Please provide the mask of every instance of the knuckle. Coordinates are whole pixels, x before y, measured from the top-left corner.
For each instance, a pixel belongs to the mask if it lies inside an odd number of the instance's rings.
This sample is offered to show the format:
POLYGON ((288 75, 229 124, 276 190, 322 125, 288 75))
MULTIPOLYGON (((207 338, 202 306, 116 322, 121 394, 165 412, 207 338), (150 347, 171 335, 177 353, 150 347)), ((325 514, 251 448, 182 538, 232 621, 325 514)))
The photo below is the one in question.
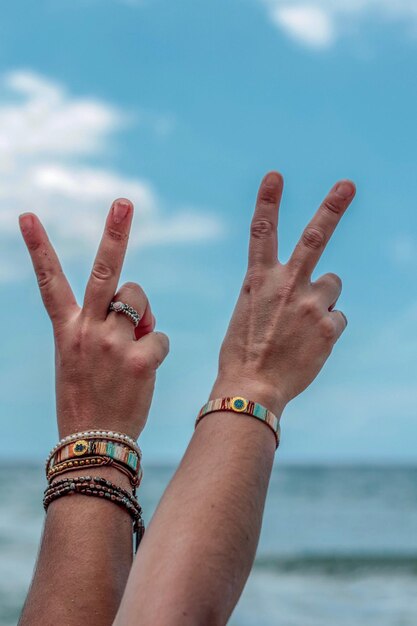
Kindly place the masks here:
POLYGON ((320 332, 322 337, 332 343, 336 338, 336 329, 334 324, 332 320, 328 317, 323 317, 320 321, 320 332))
POLYGON ((39 288, 43 291, 47 291, 50 287, 54 280, 54 276, 52 272, 45 270, 39 269, 37 272, 37 280, 39 288))
POLYGON ((134 375, 138 377, 149 376, 155 368, 152 367, 152 363, 150 363, 149 359, 143 355, 139 354, 136 354, 131 357, 129 364, 129 369, 134 375))
POLYGON ((251 236, 255 238, 261 239, 265 238, 269 236, 273 233, 274 229, 274 224, 269 220, 264 218, 260 218, 254 220, 251 225, 251 236))
POLYGON ((302 241, 304 245, 308 248, 315 250, 322 248, 324 245, 325 239, 325 235, 324 231, 316 227, 310 227, 305 230, 302 236, 302 241))
POLYGON ((38 251, 41 246, 41 242, 35 239, 27 239, 26 242, 27 247, 31 252, 35 252, 38 251))
POLYGON ((301 311, 303 315, 307 317, 320 318, 321 316, 321 310, 318 301, 313 298, 309 297, 304 299, 301 303, 301 311))
POLYGON ((113 269, 108 265, 104 263, 100 262, 95 262, 91 272, 91 276, 95 279, 100 282, 102 281, 106 281, 112 278, 114 273, 113 269))
POLYGON ((111 227, 107 227, 106 229, 106 233, 109 238, 116 242, 124 241, 128 239, 128 234, 126 233, 111 227))
POLYGON ((342 207, 338 201, 333 198, 328 198, 322 203, 322 208, 325 212, 329 212, 333 215, 340 215, 342 211, 342 207))
POLYGON ((108 335, 105 335, 100 338, 99 344, 102 352, 106 353, 115 351, 118 345, 118 344, 112 336, 108 335))

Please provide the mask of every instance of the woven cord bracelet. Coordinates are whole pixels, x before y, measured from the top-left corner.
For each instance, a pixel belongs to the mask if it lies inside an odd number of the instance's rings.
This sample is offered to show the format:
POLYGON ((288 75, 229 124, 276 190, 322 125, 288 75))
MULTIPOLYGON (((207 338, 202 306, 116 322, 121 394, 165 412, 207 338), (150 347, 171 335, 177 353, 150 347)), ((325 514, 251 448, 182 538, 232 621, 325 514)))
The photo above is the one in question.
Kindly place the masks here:
POLYGON ((276 447, 278 448, 280 440, 280 430, 279 419, 271 412, 260 404, 254 402, 241 397, 236 396, 211 400, 202 407, 196 420, 195 428, 205 416, 211 413, 224 411, 248 415, 257 419, 263 422, 273 431, 276 441, 276 447))
POLYGON ((138 486, 140 482, 142 473, 140 464, 141 456, 125 441, 121 441, 102 435, 96 436, 91 434, 83 438, 70 440, 55 447, 48 457, 46 464, 46 473, 48 481, 55 475, 64 471, 76 469, 81 466, 85 467, 104 464, 102 459, 106 457, 110 460, 107 462, 129 476, 132 486, 138 486))
POLYGON ((46 477, 48 482, 51 482, 54 478, 59 476, 64 473, 74 471, 87 470, 105 466, 115 468, 127 476, 131 484, 135 491, 140 485, 143 474, 141 466, 140 465, 136 474, 122 464, 109 457, 97 456, 79 459, 63 461, 52 466, 52 467, 48 472, 46 477))

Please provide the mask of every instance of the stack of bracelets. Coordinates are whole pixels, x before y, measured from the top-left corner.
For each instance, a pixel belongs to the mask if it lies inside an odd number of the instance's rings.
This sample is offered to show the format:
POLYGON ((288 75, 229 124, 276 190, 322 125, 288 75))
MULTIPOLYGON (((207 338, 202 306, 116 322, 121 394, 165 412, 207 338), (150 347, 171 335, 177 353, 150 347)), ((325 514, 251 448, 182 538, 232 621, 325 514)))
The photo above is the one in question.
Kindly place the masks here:
MULTIPOLYGON (((136 490, 142 480, 141 452, 136 442, 127 435, 111 431, 91 430, 70 435, 61 440, 51 451, 46 461, 46 474, 49 485, 45 491, 43 503, 46 511, 52 501, 67 495, 78 494, 106 499, 124 508, 132 518, 134 532, 136 536, 136 551, 144 532, 144 527, 141 508, 136 497, 136 490), (99 476, 84 475, 56 480, 61 474, 73 471, 89 471, 100 466, 113 466, 128 476, 132 487, 132 493, 99 476)), ((196 421, 196 427, 207 414, 218 412, 228 412, 251 416, 261 421, 272 430, 278 447, 280 440, 280 430, 279 419, 271 412, 261 405, 241 397, 236 396, 211 400, 201 408, 196 421)))
POLYGON ((46 511, 50 503, 63 496, 77 493, 89 496, 105 498, 126 509, 132 518, 133 524, 133 531, 136 536, 136 551, 144 532, 144 527, 141 508, 136 497, 136 490, 142 480, 141 457, 141 452, 136 442, 127 435, 111 431, 105 431, 91 430, 70 435, 61 440, 51 451, 46 461, 46 474, 49 485, 45 491, 43 503, 46 511), (128 476, 132 487, 132 493, 99 476, 86 475, 55 480, 59 475, 72 471, 89 471, 101 466, 110 466, 114 467, 128 476))

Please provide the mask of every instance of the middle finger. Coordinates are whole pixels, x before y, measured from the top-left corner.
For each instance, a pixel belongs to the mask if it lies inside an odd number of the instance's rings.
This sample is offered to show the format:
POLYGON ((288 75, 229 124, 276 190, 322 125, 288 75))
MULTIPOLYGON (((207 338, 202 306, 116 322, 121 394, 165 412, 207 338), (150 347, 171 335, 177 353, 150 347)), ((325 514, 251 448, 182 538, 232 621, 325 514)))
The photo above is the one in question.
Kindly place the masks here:
POLYGON ((90 319, 106 320, 109 305, 117 288, 127 247, 129 234, 133 215, 133 204, 128 200, 121 198, 114 202, 107 218, 105 228, 87 285, 84 300, 83 311, 90 319))

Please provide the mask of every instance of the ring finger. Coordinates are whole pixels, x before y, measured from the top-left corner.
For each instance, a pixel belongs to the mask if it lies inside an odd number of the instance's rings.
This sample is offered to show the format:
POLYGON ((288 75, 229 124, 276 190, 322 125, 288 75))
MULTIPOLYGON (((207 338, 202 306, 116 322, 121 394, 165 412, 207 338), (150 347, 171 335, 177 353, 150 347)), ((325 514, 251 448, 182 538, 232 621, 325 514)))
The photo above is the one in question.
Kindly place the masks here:
POLYGON ((331 311, 339 298, 342 290, 342 281, 336 274, 328 273, 319 278, 318 280, 313 283, 313 289, 320 294, 323 303, 327 310, 331 311))
POLYGON ((153 317, 148 299, 144 291, 138 284, 129 282, 124 284, 115 295, 112 302, 121 302, 130 306, 138 313, 140 319, 139 324, 135 327, 134 323, 126 314, 113 311, 109 312, 108 317, 109 323, 118 328, 124 335, 138 339, 154 329, 155 321, 153 317))

